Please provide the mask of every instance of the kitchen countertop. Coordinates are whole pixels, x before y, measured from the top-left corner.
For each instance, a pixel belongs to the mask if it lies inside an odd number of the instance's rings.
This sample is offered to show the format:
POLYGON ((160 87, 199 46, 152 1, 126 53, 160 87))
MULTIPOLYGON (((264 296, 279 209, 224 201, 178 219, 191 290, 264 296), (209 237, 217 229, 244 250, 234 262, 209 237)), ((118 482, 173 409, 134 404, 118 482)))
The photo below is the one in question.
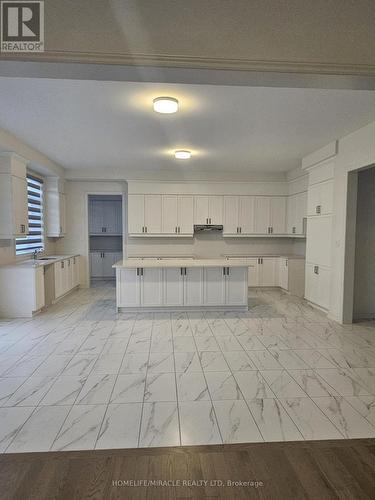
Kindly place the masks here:
POLYGON ((285 253, 279 254, 262 254, 256 253, 258 254, 247 254, 245 255, 241 254, 235 255, 237 254, 227 255, 222 256, 229 259, 232 258, 243 258, 241 259, 250 258, 255 258, 264 257, 262 258, 271 257, 279 257, 291 259, 305 259, 305 256, 292 254, 283 254, 285 253))
POLYGON ((225 258, 211 259, 187 259, 169 258, 157 259, 159 258, 151 259, 153 258, 141 259, 129 258, 120 261, 113 265, 114 268, 175 268, 184 267, 188 268, 205 267, 248 267, 246 260, 237 259, 232 261, 225 258))
POLYGON ((79 254, 67 254, 69 255, 49 256, 47 254, 48 260, 34 259, 33 258, 22 261, 18 261, 1 267, 6 268, 26 268, 24 269, 35 268, 50 265, 63 260, 79 256, 79 254))

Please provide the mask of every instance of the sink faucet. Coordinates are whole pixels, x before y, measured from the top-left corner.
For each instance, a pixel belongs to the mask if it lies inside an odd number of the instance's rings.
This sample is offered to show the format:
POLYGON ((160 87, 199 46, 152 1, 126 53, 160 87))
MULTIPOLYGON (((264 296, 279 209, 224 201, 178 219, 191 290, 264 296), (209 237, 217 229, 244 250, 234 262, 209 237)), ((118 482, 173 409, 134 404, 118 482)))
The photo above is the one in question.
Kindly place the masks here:
POLYGON ((34 250, 33 255, 33 259, 36 260, 37 260, 38 254, 42 252, 42 250, 36 250, 38 249, 34 250))

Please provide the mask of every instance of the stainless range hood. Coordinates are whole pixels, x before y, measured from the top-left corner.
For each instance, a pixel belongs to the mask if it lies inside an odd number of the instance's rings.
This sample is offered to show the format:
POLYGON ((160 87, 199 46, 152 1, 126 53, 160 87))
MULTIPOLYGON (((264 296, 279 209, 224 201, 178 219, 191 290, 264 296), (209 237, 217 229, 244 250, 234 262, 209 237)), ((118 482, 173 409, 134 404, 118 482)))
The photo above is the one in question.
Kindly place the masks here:
POLYGON ((219 232, 223 231, 223 225, 210 225, 206 224, 208 225, 194 225, 194 232, 205 232, 214 231, 219 232))

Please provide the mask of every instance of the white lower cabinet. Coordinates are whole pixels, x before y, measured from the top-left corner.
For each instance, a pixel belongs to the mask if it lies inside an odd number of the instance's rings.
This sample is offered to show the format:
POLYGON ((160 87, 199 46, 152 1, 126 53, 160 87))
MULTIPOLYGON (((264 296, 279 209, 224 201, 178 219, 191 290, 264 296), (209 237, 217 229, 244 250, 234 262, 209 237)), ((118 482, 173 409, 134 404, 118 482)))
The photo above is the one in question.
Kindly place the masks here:
POLYGON ((287 290, 289 289, 289 273, 288 258, 283 258, 281 257, 279 261, 279 286, 284 289, 287 290))
POLYGON ((117 269, 117 307, 180 307, 223 306, 227 305, 236 306, 247 306, 247 268, 213 267, 215 268, 157 268, 117 269))
POLYGON ((74 288, 79 285, 79 257, 78 256, 65 259, 54 264, 55 297, 55 300, 64 295, 74 288))
POLYGON ((298 258, 280 257, 279 260, 279 273, 278 271, 279 286, 283 289, 287 291, 292 295, 300 297, 304 297, 305 291, 305 260, 302 258, 298 258))
POLYGON ((184 305, 189 306, 203 306, 203 268, 185 268, 184 273, 184 305))
POLYGON ((164 271, 164 278, 163 282, 164 288, 164 299, 165 303, 175 306, 183 306, 184 302, 184 268, 166 268, 164 271))
POLYGON ((141 285, 140 289, 141 293, 141 304, 146 307, 155 307, 163 305, 163 270, 158 268, 141 268, 140 271, 141 285))
POLYGON ((224 272, 225 268, 221 267, 213 268, 204 268, 204 305, 225 305, 225 279, 224 272))
POLYGON ((258 258, 247 258, 248 270, 248 287, 271 287, 278 286, 278 257, 260 257, 258 258))
POLYGON ((323 267, 309 263, 307 263, 305 270, 305 298, 309 301, 324 309, 329 309, 330 303, 330 277, 331 271, 329 268, 323 267))

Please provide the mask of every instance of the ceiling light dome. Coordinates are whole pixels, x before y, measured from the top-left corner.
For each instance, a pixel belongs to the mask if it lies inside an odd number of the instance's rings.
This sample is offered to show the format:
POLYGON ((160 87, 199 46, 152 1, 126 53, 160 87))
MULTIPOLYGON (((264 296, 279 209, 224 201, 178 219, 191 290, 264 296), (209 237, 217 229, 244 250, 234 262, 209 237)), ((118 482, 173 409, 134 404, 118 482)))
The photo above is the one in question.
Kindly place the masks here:
POLYGON ((175 151, 175 158, 178 159, 190 159, 191 157, 191 152, 187 150, 179 150, 175 151))
POLYGON ((178 111, 178 107, 179 105, 178 100, 172 97, 158 97, 153 100, 153 108, 155 112, 166 114, 174 113, 178 111))

